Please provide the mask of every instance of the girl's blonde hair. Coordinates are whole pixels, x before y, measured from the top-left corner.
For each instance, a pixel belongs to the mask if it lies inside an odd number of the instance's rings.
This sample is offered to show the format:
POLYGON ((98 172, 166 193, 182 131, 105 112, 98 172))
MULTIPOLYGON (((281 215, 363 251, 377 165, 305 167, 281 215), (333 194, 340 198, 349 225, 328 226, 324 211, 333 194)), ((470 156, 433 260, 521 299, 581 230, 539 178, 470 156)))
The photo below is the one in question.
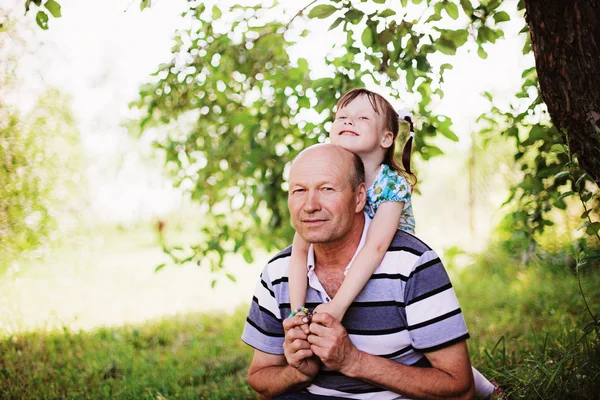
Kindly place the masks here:
MULTIPOLYGON (((384 116, 384 129, 393 133, 393 141, 391 145, 385 153, 383 163, 400 174, 404 176, 411 185, 416 184, 416 177, 411 170, 410 161, 413 138, 411 134, 404 146, 402 154, 402 166, 400 166, 395 157, 395 142, 399 132, 399 118, 398 114, 393 107, 383 96, 364 88, 359 88, 351 90, 343 95, 337 103, 336 108, 336 112, 345 107, 358 97, 363 95, 367 97, 376 113, 384 116)), ((405 117, 404 120, 409 123, 411 132, 414 132, 414 127, 410 117, 405 117)))

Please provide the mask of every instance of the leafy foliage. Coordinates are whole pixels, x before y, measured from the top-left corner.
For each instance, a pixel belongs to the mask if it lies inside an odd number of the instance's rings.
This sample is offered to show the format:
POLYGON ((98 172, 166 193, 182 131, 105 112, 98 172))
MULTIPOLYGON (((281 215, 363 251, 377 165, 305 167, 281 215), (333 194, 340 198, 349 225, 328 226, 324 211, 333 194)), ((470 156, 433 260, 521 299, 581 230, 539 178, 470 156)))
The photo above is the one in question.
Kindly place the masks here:
POLYGON ((449 63, 434 69, 427 58, 435 54, 452 54, 471 37, 482 45, 503 36, 494 19, 499 1, 475 8, 463 2, 471 16, 465 29, 446 29, 438 22, 443 11, 455 16, 459 7, 449 2, 440 2, 414 20, 404 7, 369 9, 370 4, 332 1, 297 13, 286 22, 268 20, 260 7, 234 7, 230 10, 209 9, 203 4, 193 5, 185 16, 194 28, 177 33, 172 62, 159 66, 155 80, 141 88, 139 101, 132 104, 145 115, 140 121, 143 132, 154 132, 154 143, 165 157, 166 168, 181 186, 188 189, 194 199, 205 205, 207 211, 203 226, 207 241, 192 248, 192 252, 166 250, 175 262, 200 261, 209 255, 212 267, 217 269, 226 251, 241 251, 249 261, 256 246, 280 247, 289 243, 292 234, 285 199, 285 168, 299 151, 310 144, 325 141, 327 124, 335 104, 341 94, 368 81, 386 86, 394 99, 408 90, 420 99, 417 112, 421 121, 413 150, 425 159, 442 154, 440 149, 430 144, 430 139, 439 134, 456 141, 450 119, 432 112, 430 106, 432 100, 442 98, 443 71, 453 68, 449 63), (330 30, 343 32, 347 40, 336 45, 341 56, 327 55, 326 62, 331 75, 323 77, 311 77, 308 62, 302 59, 293 64, 286 51, 306 33, 294 36, 293 23, 296 18, 306 18, 332 19, 330 30))
MULTIPOLYGON (((193 2, 185 17, 192 27, 177 33, 172 62, 160 66, 153 81, 141 88, 139 101, 133 103, 143 114, 140 123, 143 132, 154 132, 155 144, 165 157, 166 169, 207 210, 203 228, 207 240, 188 251, 164 249, 177 262, 210 260, 212 268, 218 268, 226 251, 242 252, 249 261, 256 246, 279 247, 289 243, 291 236, 285 199, 285 169, 301 148, 327 139, 326 131, 336 100, 345 91, 368 83, 385 88, 394 99, 407 92, 414 94, 419 101, 415 112, 420 121, 413 151, 426 160, 443 152, 429 142, 438 133, 452 140, 458 140, 449 118, 437 114, 431 108, 432 101, 441 100, 444 72, 452 67, 451 62, 434 67, 430 60, 453 56, 460 47, 475 44, 480 57, 487 58, 487 48, 505 35, 500 27, 515 14, 521 17, 525 7, 524 2, 510 3, 515 9, 503 8, 500 0, 481 1, 475 4, 471 0, 414 2, 348 1, 330 0, 323 2, 311 2, 287 20, 266 18, 266 11, 277 10, 277 3, 268 8, 235 6, 227 11, 214 5, 210 10, 201 2, 193 2), (286 51, 306 35, 306 31, 298 34, 293 22, 311 19, 331 21, 329 31, 341 33, 345 39, 324 56, 330 74, 323 77, 312 76, 306 60, 291 61, 286 51)), ((540 96, 534 68, 524 71, 522 91, 515 96, 521 101, 506 112, 493 107, 480 120, 491 124, 483 133, 494 133, 499 123, 506 126, 505 136, 515 142, 515 162, 522 169, 523 179, 512 191, 508 203, 514 203, 516 210, 511 216, 515 230, 530 240, 553 223, 548 213, 555 207, 567 207, 559 190, 570 182, 562 171, 569 161, 564 149, 567 137, 552 126, 540 96)), ((523 52, 532 52, 526 25, 521 32, 527 36, 523 52)), ((575 169, 576 178, 583 176, 581 170, 575 169)))
POLYGON ((78 155, 79 135, 70 111, 70 99, 55 89, 48 90, 41 96, 31 112, 23 115, 10 105, 10 101, 4 101, 3 97, 9 98, 12 91, 17 91, 19 87, 14 72, 18 62, 18 50, 10 46, 3 46, 8 38, 9 42, 18 36, 9 31, 12 25, 7 21, 0 30, 0 54, 7 63, 3 65, 0 74, 3 84, 0 93, 0 273, 11 259, 14 259, 25 250, 33 250, 44 247, 57 238, 58 216, 66 217, 72 204, 67 200, 69 195, 75 192, 80 176, 78 170, 81 160, 78 155))

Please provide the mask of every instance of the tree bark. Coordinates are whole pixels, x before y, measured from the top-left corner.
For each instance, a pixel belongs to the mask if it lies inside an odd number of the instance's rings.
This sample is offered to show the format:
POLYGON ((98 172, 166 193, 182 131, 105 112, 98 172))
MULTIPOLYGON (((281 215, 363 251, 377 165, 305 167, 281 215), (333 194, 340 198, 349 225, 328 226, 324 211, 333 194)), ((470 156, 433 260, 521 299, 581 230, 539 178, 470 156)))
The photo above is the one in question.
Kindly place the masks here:
POLYGON ((567 135, 571 152, 577 155, 580 165, 600 187, 600 11, 600 0, 526 0, 526 19, 529 26, 542 98, 547 106, 549 114, 555 126, 567 135))

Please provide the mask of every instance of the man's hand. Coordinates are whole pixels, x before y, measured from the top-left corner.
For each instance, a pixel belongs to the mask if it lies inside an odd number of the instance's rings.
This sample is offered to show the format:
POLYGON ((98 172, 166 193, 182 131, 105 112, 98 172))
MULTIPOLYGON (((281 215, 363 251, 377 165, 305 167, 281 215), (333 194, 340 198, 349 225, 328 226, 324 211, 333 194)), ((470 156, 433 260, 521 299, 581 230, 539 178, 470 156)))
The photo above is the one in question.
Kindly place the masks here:
POLYGON ((307 340, 309 332, 307 323, 302 321, 303 318, 307 318, 303 315, 297 315, 291 318, 288 318, 283 321, 283 325, 285 333, 285 338, 283 346, 285 358, 288 364, 296 369, 305 376, 312 378, 319 372, 319 362, 310 348, 311 346, 307 340))
POLYGON ((325 313, 329 314, 337 320, 342 322, 346 310, 339 306, 334 298, 331 302, 327 303, 322 303, 316 307, 313 313, 316 314, 321 313, 325 313))
POLYGON ((344 327, 333 317, 327 313, 319 313, 312 315, 312 322, 309 326, 310 332, 308 336, 308 341, 310 344, 310 349, 328 368, 348 375, 346 372, 351 370, 359 361, 362 353, 352 344, 344 327))

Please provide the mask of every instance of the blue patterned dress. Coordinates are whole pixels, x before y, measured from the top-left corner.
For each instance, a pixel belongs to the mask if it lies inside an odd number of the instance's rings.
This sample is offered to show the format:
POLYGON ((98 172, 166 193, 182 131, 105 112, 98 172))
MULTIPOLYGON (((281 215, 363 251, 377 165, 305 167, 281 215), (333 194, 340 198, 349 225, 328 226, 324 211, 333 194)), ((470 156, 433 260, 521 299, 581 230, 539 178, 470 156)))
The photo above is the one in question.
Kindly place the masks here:
POLYGON ((391 169, 383 163, 374 181, 372 186, 367 189, 367 202, 365 210, 370 217, 373 218, 380 204, 390 201, 404 202, 404 205, 399 222, 398 229, 414 234, 415 228, 415 221, 412 207, 411 194, 411 188, 406 179, 395 171, 391 169))

